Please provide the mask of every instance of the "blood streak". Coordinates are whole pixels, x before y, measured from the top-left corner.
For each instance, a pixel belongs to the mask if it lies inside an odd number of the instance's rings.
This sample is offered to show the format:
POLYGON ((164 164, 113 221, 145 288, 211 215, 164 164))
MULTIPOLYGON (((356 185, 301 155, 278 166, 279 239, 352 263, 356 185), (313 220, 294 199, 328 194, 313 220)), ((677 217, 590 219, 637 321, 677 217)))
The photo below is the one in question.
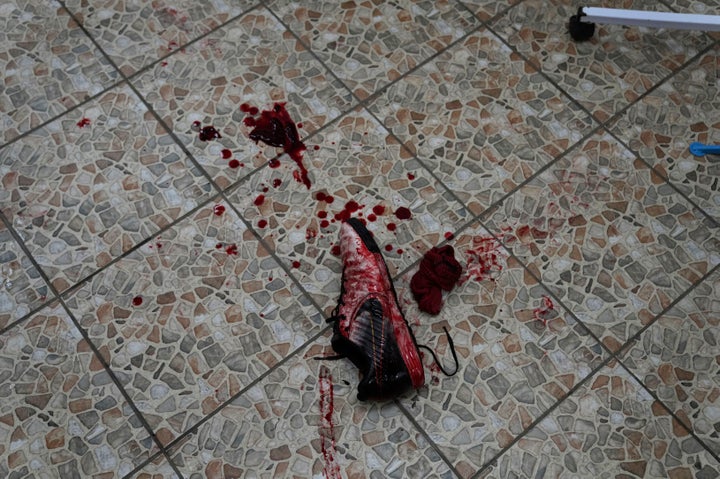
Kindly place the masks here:
POLYGON ((542 295, 542 301, 541 306, 533 310, 533 315, 534 319, 539 321, 543 323, 543 325, 547 326, 548 316, 550 312, 555 310, 555 307, 550 297, 546 295, 542 295))
POLYGON ((253 128, 248 136, 257 143, 261 141, 271 146, 283 148, 284 152, 295 162, 299 169, 298 179, 309 189, 311 184, 308 176, 308 172, 303 163, 303 154, 307 147, 300 139, 296 125, 285 108, 285 103, 275 103, 272 109, 262 111, 257 118, 257 108, 246 105, 241 105, 241 110, 253 116, 244 118, 245 125, 253 128))
POLYGON ((319 427, 321 450, 325 462, 323 471, 326 479, 336 479, 341 477, 340 472, 340 468, 336 456, 336 443, 334 433, 333 415, 334 409, 334 398, 332 376, 328 368, 323 365, 320 368, 318 381, 320 418, 319 427))
POLYGON ((81 120, 76 123, 76 125, 80 128, 84 128, 85 126, 89 126, 91 122, 90 119, 86 118, 82 118, 81 120))
POLYGON ((494 237, 490 236, 474 237, 472 243, 472 248, 466 251, 467 265, 465 269, 465 277, 461 279, 461 283, 472 278, 482 281, 487 279, 494 280, 494 278, 503 268, 500 262, 502 256, 500 244, 494 237))

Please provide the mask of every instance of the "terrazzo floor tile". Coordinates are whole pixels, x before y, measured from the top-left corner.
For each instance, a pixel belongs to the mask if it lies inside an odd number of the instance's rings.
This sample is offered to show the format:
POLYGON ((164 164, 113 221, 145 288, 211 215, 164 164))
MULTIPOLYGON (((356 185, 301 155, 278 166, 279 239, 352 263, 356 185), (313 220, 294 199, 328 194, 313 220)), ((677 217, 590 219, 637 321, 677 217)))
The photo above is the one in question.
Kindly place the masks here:
POLYGON ((277 168, 265 168, 230 192, 228 197, 272 247, 286 265, 327 312, 335 305, 340 287, 339 231, 342 220, 349 216, 363 218, 384 253, 392 275, 414 262, 426 250, 442 241, 446 233, 454 231, 468 216, 467 210, 441 185, 367 112, 360 109, 352 112, 313 137, 304 158, 311 184, 309 189, 295 178, 298 168, 286 155, 281 158, 277 168))
MULTIPOLYGON (((431 375, 429 387, 412 397, 402 399, 402 404, 436 443, 463 477, 470 477, 593 370, 605 356, 601 347, 561 304, 554 303, 547 290, 540 285, 481 226, 477 225, 463 231, 449 242, 455 249, 455 256, 464 268, 462 283, 445 296, 443 309, 437 317, 420 312, 415 301, 401 300, 407 317, 420 344, 427 344, 438 353, 446 370, 452 371, 452 361, 442 327, 447 326, 452 337, 461 367, 455 376, 445 377, 427 356, 425 363, 431 375)), ((416 271, 412 270, 395 283, 400 298, 408 298, 409 280, 416 271)))
POLYGON ((593 125, 589 116, 572 104, 540 74, 533 70, 488 30, 481 30, 390 87, 368 107, 444 182, 453 189, 475 214, 479 214, 589 132, 593 125))
POLYGON ((220 187, 225 188, 274 156, 275 148, 255 144, 247 135, 242 122, 245 115, 241 110, 243 105, 262 110, 272 108, 274 102, 287 102, 287 108, 293 120, 301 124, 300 136, 305 137, 350 108, 351 94, 329 75, 322 65, 266 10, 261 8, 252 11, 194 44, 166 59, 166 63, 159 63, 132 81, 220 187), (193 129, 193 122, 204 127, 213 126, 223 138, 202 141, 193 129), (241 166, 233 169, 228 159, 222 156, 225 148, 241 166))
POLYGON ((149 434, 122 396, 62 307, 55 303, 0 336, 0 438, 0 477, 90 477, 130 471, 158 450, 149 434))
POLYGON ((463 36, 479 24, 472 15, 450 0, 401 0, 393 2, 374 0, 363 2, 345 2, 338 9, 338 3, 331 0, 309 2, 293 2, 285 0, 272 0, 268 5, 338 77, 361 99, 367 98, 385 85, 398 78, 463 36))
POLYGON ((720 106, 718 76, 720 72, 720 47, 716 47, 635 104, 608 127, 644 159, 657 168, 713 218, 720 219, 720 189, 717 178, 720 174, 720 155, 693 156, 689 150, 689 145, 696 141, 711 145, 720 143, 720 124, 715 113, 720 106))
MULTIPOLYGON (((574 42, 566 29, 570 16, 576 14, 578 3, 568 0, 528 0, 511 9, 490 27, 544 72, 566 92, 593 113, 598 120, 606 121, 673 72, 711 43, 712 39, 704 33, 597 24, 593 38, 587 42, 574 42)), ((668 11, 667 7, 656 2, 651 7, 639 0, 609 0, 602 3, 602 7, 644 10, 668 11)))
POLYGON ((70 0, 65 2, 68 9, 74 14, 112 60, 125 75, 130 76, 142 68, 174 51, 182 48, 188 43, 207 33, 252 7, 256 2, 251 0, 200 2, 192 2, 188 0, 156 0, 151 2, 140 0, 105 0, 89 2, 81 0, 70 0))
POLYGON ((322 317, 229 207, 220 203, 202 209, 99 273, 66 299, 68 305, 113 369, 128 376, 127 390, 163 444, 167 444, 305 342, 321 329, 322 317))
POLYGON ((53 296, 37 270, 14 239, 4 223, 0 221, 0 330, 14 321, 23 317, 53 296))
POLYGON ((510 0, 506 1, 500 0, 461 0, 461 3, 471 10, 481 21, 488 21, 497 15, 523 0, 510 0))
POLYGON ((720 344, 720 270, 713 274, 645 331, 640 338, 620 355, 622 362, 673 411, 682 419, 715 454, 720 455, 720 368, 718 344, 720 344))
POLYGON ((94 46, 84 33, 63 10, 57 2, 40 2, 20 0, 3 1, 0 7, 0 68, 3 72, 3 81, 0 87, 0 126, 2 130, 1 144, 9 141, 60 114, 113 84, 120 77, 112 66, 94 46))
POLYGON ((123 476, 127 479, 178 479, 180 476, 175 471, 169 461, 163 455, 156 459, 156 460, 145 465, 141 469, 134 473, 123 476))
POLYGON ((249 475, 260 478, 270 477, 389 478, 456 477, 425 438, 393 402, 360 402, 356 399, 357 371, 347 360, 330 362, 315 361, 313 357, 328 353, 330 334, 277 369, 202 425, 186 440, 171 448, 171 457, 186 478, 197 479, 208 477, 239 477, 249 475))
POLYGON ((196 206, 212 193, 211 184, 188 159, 127 86, 120 86, 106 93, 83 107, 68 114, 0 150, 0 164, 3 169, 3 188, 0 192, 0 208, 27 245, 28 249, 57 289, 61 292, 104 266, 196 206))
POLYGON ((579 477, 701 478, 706 479, 717 477, 720 472, 720 463, 714 458, 641 387, 621 366, 612 365, 601 370, 499 458, 496 465, 477 476, 484 478, 579 477))
POLYGON ((486 216, 487 225, 494 233, 504 235, 504 241, 517 257, 528 264, 532 271, 612 350, 616 351, 633 335, 720 262, 720 243, 717 226, 694 208, 647 167, 605 132, 594 136, 519 190, 486 216))

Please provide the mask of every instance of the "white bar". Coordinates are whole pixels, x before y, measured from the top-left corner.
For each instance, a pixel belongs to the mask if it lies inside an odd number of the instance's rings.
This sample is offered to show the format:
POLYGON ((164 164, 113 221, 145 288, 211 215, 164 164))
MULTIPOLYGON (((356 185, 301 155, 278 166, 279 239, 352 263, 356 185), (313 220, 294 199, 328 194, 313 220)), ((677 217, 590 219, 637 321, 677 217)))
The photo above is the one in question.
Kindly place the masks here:
POLYGON ((691 14, 618 9, 591 7, 582 7, 582 11, 585 15, 580 17, 580 21, 587 23, 595 23, 639 26, 704 31, 720 31, 720 16, 712 15, 691 14))

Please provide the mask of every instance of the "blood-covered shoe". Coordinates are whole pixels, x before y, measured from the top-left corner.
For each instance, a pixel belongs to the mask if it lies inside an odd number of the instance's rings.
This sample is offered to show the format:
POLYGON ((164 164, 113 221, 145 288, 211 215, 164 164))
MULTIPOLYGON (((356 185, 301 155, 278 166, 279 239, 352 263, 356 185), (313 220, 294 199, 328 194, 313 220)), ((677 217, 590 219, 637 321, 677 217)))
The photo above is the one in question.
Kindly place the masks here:
POLYGON ((330 320, 334 322, 334 332, 331 342, 333 348, 340 356, 349 358, 364 376, 358 386, 358 400, 392 398, 412 389, 420 388, 424 383, 424 372, 417 343, 400 308, 389 272, 378 246, 361 221, 351 218, 342 224, 340 234, 340 250, 343 266, 340 300, 330 320))

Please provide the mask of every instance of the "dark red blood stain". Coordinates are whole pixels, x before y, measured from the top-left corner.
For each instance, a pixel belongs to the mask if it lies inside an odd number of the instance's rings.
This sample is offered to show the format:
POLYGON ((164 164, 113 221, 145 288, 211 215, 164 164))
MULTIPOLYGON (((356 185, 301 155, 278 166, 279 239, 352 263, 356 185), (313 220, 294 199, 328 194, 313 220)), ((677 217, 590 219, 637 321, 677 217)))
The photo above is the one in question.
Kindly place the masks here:
POLYGON ((400 248, 398 250, 397 248, 397 253, 399 254, 403 254, 404 252, 404 250, 400 248))
POLYGON ((320 223, 320 227, 323 228, 327 228, 329 225, 330 224, 328 220, 322 220, 320 223))
POLYGON ((226 209, 224 205, 218 204, 213 207, 213 212, 216 216, 220 216, 224 213, 226 209))
POLYGON ((442 307, 442 291, 450 291, 459 282, 462 272, 462 267, 455 258, 453 246, 445 245, 441 247, 434 247, 425 253, 417 271, 413 276, 410 283, 411 291, 421 310, 430 314, 438 315, 442 307))
POLYGON ((306 240, 309 240, 315 238, 317 235, 317 231, 313 229, 308 228, 307 230, 306 228, 306 240))
POLYGON ((234 159, 229 161, 228 166, 233 169, 243 166, 237 159, 234 159))
POLYGON ((267 193, 269 191, 269 187, 265 186, 262 188, 262 192, 265 193, 267 193))
POLYGON ((161 67, 162 66, 164 67, 168 65, 168 62, 166 61, 162 61, 161 63, 161 67))
POLYGON ((547 317, 551 311, 555 311, 555 307, 550 297, 546 295, 542 295, 542 303, 540 307, 534 309, 533 314, 535 320, 542 321, 543 325, 547 325, 547 317))
POLYGON ((331 249, 331 254, 337 257, 339 257, 341 253, 341 250, 339 245, 333 245, 331 249))
POLYGON ((343 210, 335 214, 334 218, 339 221, 345 221, 349 219, 353 213, 357 212, 361 207, 356 201, 350 199, 346 204, 343 210))
POLYGON ((390 231, 395 231, 397 227, 395 223, 388 223, 387 225, 387 229, 390 231))
POLYGON ((292 267, 296 269, 299 268, 300 268, 301 264, 299 261, 294 261, 293 260, 292 267))
POLYGON ((454 238, 454 234, 451 232, 446 232, 444 235, 445 239, 448 240, 452 240, 454 238))
POLYGON ((223 159, 227 159, 231 158, 232 154, 232 151, 229 149, 223 149, 221 152, 222 157, 223 159))
POLYGON ((403 220, 410 219, 412 215, 411 211, 408 208, 404 207, 400 207, 395 211, 395 215, 398 219, 403 220))
POLYGON ((254 116, 258 114, 259 113, 259 109, 246 103, 244 103, 240 106, 240 110, 245 113, 249 113, 249 114, 254 116))
POLYGON ((320 146, 318 145, 314 145, 313 149, 317 151, 318 150, 320 149, 320 146))
POLYGON ((215 246, 216 249, 221 249, 223 248, 223 244, 221 243, 217 243, 215 246))
POLYGON ((264 219, 260 219, 262 220, 259 220, 258 225, 259 228, 263 228, 267 227, 268 221, 264 219))
POLYGON ((142 305, 143 301, 143 298, 140 296, 136 296, 132 299, 132 303, 134 306, 138 306, 142 305))
POLYGON ((316 200, 319 201, 325 201, 325 200, 327 196, 324 192, 320 192, 316 193, 316 200))
MULTIPOLYGON (((202 141, 209 141, 214 139, 218 139, 223 138, 213 125, 209 125, 204 127, 200 128, 199 135, 199 139, 202 141)), ((199 123, 200 122, 194 122, 199 123)))
POLYGON ((372 213, 368 215, 367 218, 368 221, 373 222, 377 220, 377 216, 373 213, 372 213))
POLYGON ((381 205, 375 205, 372 210, 374 211, 372 212, 378 216, 379 216, 383 215, 385 211, 385 206, 381 205))
POLYGON ((319 211, 317 214, 318 217, 323 219, 328 217, 326 216, 328 215, 327 211, 322 210, 324 211, 319 211))
POLYGON ((303 128, 303 124, 304 123, 300 122, 298 123, 297 124, 297 128, 301 129, 303 128))
POLYGON ((472 244, 472 248, 466 251, 467 264, 466 271, 467 279, 474 278, 481 281, 487 279, 494 280, 494 276, 503 269, 500 263, 500 244, 495 238, 489 236, 485 237, 479 237, 473 238, 472 244))
POLYGON ((249 135, 251 139, 257 143, 261 141, 271 146, 282 148, 287 155, 296 163, 299 169, 298 175, 300 181, 309 189, 311 185, 308 176, 308 172, 303 163, 303 153, 306 149, 305 145, 300 139, 296 125, 285 108, 285 103, 275 103, 272 109, 260 112, 260 116, 251 120, 247 117, 244 121, 246 125, 253 128, 249 135))
POLYGON ((270 168, 278 168, 280 165, 280 163, 279 159, 275 158, 274 158, 270 160, 268 164, 269 164, 270 168))
POLYGON ((257 206, 259 206, 263 204, 265 200, 265 197, 262 193, 255 198, 254 203, 257 206))
POLYGON ((273 180, 272 185, 274 188, 278 188, 282 183, 282 180, 279 178, 277 178, 273 180))
POLYGON ((161 249, 163 245, 160 243, 155 243, 155 246, 159 249, 161 249))
POLYGON ((238 251, 237 245, 235 244, 230 244, 232 245, 228 245, 225 249, 226 253, 230 255, 237 255, 238 251))
POLYGON ((413 180, 415 179, 415 175, 411 173, 409 173, 408 172, 407 177, 409 180, 413 180))
POLYGON ((91 122, 90 119, 86 118, 82 118, 81 120, 76 123, 76 124, 79 128, 83 128, 90 125, 91 122))
POLYGON ((319 431, 321 446, 321 451, 325 462, 323 471, 325 479, 337 479, 341 477, 340 468, 336 456, 336 444, 333 421, 334 403, 332 376, 328 368, 323 365, 320 368, 318 381, 320 418, 319 431))
POLYGON ((393 246, 389 244, 385 246, 385 251, 389 252, 393 250, 393 246))

